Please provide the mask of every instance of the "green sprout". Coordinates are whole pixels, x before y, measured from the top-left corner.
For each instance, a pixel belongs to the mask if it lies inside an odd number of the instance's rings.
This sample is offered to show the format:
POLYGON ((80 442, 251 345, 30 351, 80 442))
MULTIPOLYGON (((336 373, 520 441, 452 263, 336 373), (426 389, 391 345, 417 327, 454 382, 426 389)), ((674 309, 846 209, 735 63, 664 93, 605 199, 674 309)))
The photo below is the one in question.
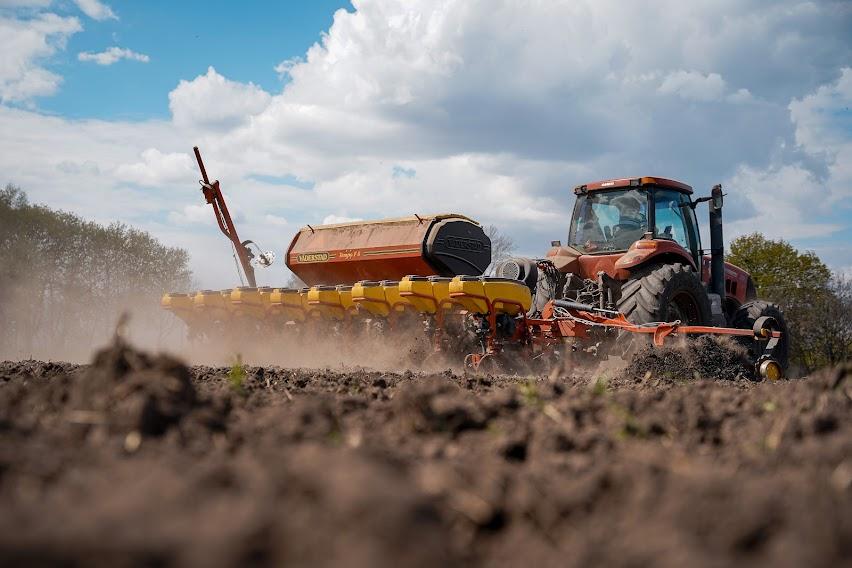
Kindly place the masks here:
POLYGON ((523 403, 528 406, 537 407, 541 406, 542 402, 540 394, 534 381, 533 380, 529 380, 523 384, 519 388, 523 403))
POLYGON ((237 354, 228 374, 228 380, 231 390, 244 397, 246 393, 244 386, 245 380, 247 376, 246 366, 243 364, 241 355, 237 354))
POLYGON ((597 378, 592 388, 593 395, 597 396, 601 396, 606 394, 608 383, 608 377, 602 376, 597 378))

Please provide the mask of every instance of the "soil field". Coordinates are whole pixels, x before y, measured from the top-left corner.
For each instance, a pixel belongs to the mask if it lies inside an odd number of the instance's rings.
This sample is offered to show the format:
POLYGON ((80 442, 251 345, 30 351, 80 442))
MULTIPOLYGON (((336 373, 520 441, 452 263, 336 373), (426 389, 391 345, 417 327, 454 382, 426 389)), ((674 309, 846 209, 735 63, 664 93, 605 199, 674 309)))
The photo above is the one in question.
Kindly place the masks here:
POLYGON ((627 368, 604 378, 598 373, 544 377, 470 376, 455 372, 423 374, 351 370, 296 370, 277 367, 220 368, 188 367, 175 359, 146 355, 118 341, 87 366, 29 361, 0 363, 0 564, 12 566, 240 566, 248 565, 443 566, 728 566, 732 565, 849 566, 852 556, 852 367, 828 370, 803 379, 760 384, 744 378, 713 353, 693 359, 671 349, 642 354, 627 368))

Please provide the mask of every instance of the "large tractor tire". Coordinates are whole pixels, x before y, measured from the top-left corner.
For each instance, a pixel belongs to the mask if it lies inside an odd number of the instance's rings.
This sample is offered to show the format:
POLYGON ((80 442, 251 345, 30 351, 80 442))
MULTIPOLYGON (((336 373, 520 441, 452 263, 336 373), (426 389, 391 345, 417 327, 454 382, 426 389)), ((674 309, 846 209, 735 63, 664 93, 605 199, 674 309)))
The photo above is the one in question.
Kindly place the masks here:
MULTIPOLYGON (((789 332, 783 312, 780 307, 775 304, 761 300, 752 300, 741 305, 735 312, 731 321, 731 326, 740 329, 752 329, 758 319, 765 316, 772 317, 777 323, 782 335, 774 353, 775 359, 786 373, 789 363, 789 332)), ((743 338, 742 342, 749 350, 749 357, 755 363, 761 354, 753 352, 754 342, 751 338, 743 338)))
MULTIPOLYGON (((711 320, 711 308, 708 296, 697 274, 689 266, 679 263, 650 266, 636 272, 622 286, 617 308, 630 322, 637 324, 680 321, 685 325, 708 325, 711 320)), ((622 331, 618 335, 616 353, 626 360, 651 341, 651 335, 622 331)))
POLYGON ((697 274, 689 267, 683 264, 677 263, 651 266, 634 274, 622 286, 618 309, 634 324, 680 321, 685 325, 708 325, 711 319, 711 309, 708 296, 697 274))

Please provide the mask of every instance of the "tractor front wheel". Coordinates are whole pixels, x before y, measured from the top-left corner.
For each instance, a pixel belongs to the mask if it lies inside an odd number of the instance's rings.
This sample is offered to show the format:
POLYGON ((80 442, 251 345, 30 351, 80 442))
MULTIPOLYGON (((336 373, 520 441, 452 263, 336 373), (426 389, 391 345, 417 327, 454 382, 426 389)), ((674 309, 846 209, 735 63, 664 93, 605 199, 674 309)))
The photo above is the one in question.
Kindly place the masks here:
POLYGON ((683 325, 708 325, 711 319, 711 309, 708 296, 697 274, 689 266, 679 263, 652 266, 638 272, 625 282, 621 289, 621 297, 618 303, 618 308, 633 324, 680 321, 683 325))
MULTIPOLYGON (((711 319, 711 309, 709 299, 698 276, 690 267, 680 263, 649 266, 636 272, 622 286, 617 308, 631 323, 638 324, 679 321, 685 325, 708 325, 711 319)), ((620 331, 617 338, 617 352, 625 361, 644 346, 650 344, 650 335, 620 331)))

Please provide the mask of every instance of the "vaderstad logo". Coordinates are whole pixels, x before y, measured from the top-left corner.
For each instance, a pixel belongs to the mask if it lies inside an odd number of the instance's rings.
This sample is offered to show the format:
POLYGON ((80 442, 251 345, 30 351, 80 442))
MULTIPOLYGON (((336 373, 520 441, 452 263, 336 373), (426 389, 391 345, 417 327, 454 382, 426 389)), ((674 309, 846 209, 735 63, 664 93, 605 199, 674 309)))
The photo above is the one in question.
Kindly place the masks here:
POLYGON ((484 247, 483 243, 475 239, 454 236, 454 237, 446 237, 446 246, 451 249, 473 251, 481 251, 484 247))
POLYGON ((297 258, 298 262, 303 263, 307 263, 326 262, 329 258, 329 254, 326 252, 322 252, 320 253, 307 253, 299 254, 297 258))

